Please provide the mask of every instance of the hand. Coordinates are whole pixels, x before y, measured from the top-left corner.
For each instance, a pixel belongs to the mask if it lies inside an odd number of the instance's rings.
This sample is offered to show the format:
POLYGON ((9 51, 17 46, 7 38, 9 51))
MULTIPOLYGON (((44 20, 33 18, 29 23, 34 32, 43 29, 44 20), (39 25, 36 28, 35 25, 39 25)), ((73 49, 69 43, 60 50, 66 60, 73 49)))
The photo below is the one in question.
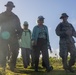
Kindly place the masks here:
POLYGON ((50 53, 52 53, 52 50, 50 45, 48 45, 48 49, 50 50, 50 53))
POLYGON ((72 31, 71 30, 67 30, 66 33, 68 36, 72 36, 72 31))
POLYGON ((74 37, 76 37, 76 30, 73 34, 74 37))
POLYGON ((36 45, 36 41, 33 40, 32 42, 32 46, 36 45))

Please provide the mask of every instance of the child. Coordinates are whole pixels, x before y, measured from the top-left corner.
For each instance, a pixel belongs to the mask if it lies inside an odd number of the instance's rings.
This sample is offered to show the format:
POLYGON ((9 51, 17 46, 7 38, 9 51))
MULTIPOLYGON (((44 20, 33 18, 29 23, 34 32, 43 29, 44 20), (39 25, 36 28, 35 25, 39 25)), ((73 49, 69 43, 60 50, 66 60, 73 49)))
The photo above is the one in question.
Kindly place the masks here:
POLYGON ((22 56, 23 60, 24 68, 27 68, 30 62, 30 58, 31 48, 31 32, 28 28, 28 22, 26 20, 23 25, 22 34, 20 41, 20 44, 22 56))

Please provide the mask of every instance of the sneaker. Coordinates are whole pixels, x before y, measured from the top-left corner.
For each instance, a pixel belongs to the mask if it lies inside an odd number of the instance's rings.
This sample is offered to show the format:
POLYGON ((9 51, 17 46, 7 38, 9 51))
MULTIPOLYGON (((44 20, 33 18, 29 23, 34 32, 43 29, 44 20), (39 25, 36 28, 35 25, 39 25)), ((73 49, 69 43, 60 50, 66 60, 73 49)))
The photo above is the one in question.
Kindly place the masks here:
POLYGON ((64 69, 66 73, 69 73, 69 70, 68 69, 64 69))

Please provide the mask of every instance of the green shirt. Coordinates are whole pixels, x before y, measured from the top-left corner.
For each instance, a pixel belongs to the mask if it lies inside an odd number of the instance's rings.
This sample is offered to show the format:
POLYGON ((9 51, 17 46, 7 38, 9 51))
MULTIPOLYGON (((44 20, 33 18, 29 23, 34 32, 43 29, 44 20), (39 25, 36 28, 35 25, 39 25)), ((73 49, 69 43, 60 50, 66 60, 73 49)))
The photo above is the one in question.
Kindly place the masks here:
POLYGON ((24 30, 22 33, 21 39, 19 41, 20 47, 27 48, 31 48, 31 32, 30 34, 29 30, 24 30))

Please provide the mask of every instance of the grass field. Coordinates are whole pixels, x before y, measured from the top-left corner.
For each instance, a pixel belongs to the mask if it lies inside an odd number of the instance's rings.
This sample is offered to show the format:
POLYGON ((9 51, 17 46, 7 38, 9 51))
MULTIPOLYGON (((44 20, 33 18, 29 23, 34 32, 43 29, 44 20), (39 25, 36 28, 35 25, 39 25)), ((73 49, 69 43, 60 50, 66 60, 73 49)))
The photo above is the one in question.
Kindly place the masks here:
MULTIPOLYGON (((41 60, 39 64, 40 64, 39 67, 39 72, 34 72, 34 69, 29 66, 27 69, 23 68, 22 59, 18 59, 17 62, 17 63, 16 67, 15 72, 10 71, 8 65, 5 72, 0 68, 0 75, 76 75, 76 73, 69 73, 71 72, 66 73, 62 68, 62 66, 61 59, 52 58, 51 60, 50 58, 50 61, 54 68, 54 70, 50 72, 46 72, 45 70, 41 65, 41 60)), ((76 71, 76 63, 73 67, 76 71)))

